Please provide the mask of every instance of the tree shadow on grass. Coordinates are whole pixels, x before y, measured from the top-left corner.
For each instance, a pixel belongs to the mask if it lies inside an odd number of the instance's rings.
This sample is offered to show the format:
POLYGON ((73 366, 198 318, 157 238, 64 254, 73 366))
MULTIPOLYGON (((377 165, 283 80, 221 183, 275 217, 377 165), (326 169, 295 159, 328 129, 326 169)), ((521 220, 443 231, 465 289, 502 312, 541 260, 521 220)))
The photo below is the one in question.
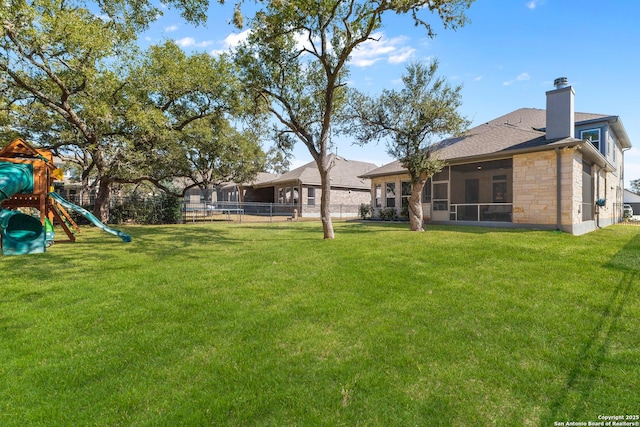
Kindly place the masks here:
MULTIPOLYGON (((603 265, 605 270, 612 270, 618 273, 623 272, 622 276, 610 295, 599 319, 588 338, 580 350, 576 359, 559 394, 552 402, 548 416, 543 420, 542 425, 552 425, 556 421, 578 421, 585 420, 598 415, 586 413, 591 394, 602 378, 602 368, 613 343, 615 344, 616 334, 620 329, 620 320, 625 309, 631 300, 632 291, 640 285, 640 262, 638 255, 640 248, 640 235, 635 238, 603 265)), ((640 363, 636 363, 625 366, 628 371, 632 367, 637 372, 640 368, 640 363)), ((632 411, 636 408, 617 408, 621 411, 632 411)), ((624 387, 624 384, 616 384, 615 387, 624 387)))

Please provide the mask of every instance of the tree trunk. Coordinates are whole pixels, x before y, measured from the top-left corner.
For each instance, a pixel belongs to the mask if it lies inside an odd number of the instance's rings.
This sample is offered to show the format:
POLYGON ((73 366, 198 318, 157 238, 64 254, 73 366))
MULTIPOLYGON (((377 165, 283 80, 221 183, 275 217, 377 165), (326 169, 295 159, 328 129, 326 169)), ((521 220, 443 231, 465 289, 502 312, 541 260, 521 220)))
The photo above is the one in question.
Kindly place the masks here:
POLYGON ((97 194, 93 211, 93 213, 102 223, 107 223, 109 219, 110 200, 111 192, 110 185, 110 181, 104 178, 103 177, 100 181, 97 194))
POLYGON ((422 205, 422 193, 426 180, 421 179, 416 182, 412 183, 411 191, 411 195, 409 199, 408 211, 411 231, 424 231, 424 221, 422 205))
POLYGON ((318 168, 320 172, 322 192, 321 197, 321 216, 323 227, 324 239, 334 239, 334 232, 332 224, 330 205, 330 196, 331 190, 330 171, 331 165, 326 165, 327 157, 325 156, 321 164, 318 164, 318 168))

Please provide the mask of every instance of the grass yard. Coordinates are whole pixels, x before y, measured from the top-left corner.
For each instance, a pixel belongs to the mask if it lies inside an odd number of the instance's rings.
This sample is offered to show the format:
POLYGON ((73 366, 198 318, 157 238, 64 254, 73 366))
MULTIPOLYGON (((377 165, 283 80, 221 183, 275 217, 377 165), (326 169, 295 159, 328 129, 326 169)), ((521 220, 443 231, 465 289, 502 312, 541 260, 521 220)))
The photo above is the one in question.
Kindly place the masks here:
POLYGON ((563 422, 597 422, 601 416, 640 414, 640 227, 614 226, 579 237, 551 232, 477 228, 429 227, 425 233, 409 233, 407 225, 336 223, 336 240, 323 241, 320 222, 267 224, 192 224, 177 226, 123 227, 134 239, 129 245, 92 227, 83 230, 75 244, 55 244, 46 254, 0 258, 0 426, 149 426, 240 425, 487 426, 553 426, 563 422))

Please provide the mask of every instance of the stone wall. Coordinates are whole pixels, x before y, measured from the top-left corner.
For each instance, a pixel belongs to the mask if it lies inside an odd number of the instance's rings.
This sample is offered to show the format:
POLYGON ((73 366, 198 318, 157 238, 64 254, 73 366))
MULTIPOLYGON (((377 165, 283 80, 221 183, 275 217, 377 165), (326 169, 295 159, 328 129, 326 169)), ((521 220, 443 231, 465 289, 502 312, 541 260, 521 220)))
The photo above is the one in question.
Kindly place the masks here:
POLYGON ((513 199, 513 223, 549 225, 556 224, 557 220, 557 206, 556 201, 557 197, 556 182, 556 153, 551 151, 515 155, 513 159, 513 183, 512 187, 513 199))

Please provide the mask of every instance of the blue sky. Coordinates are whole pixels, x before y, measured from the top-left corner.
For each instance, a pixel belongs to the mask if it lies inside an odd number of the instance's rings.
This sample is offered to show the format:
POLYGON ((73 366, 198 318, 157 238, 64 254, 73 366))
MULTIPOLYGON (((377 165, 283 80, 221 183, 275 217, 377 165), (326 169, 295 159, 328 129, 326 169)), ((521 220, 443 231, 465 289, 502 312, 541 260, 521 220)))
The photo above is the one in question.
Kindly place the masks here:
MULTIPOLYGON (((553 88, 553 79, 563 76, 568 78, 576 93, 575 104, 576 111, 620 116, 634 148, 625 153, 625 183, 640 178, 640 75, 640 28, 636 22, 640 12, 640 1, 626 0, 477 0, 467 12, 471 22, 457 31, 443 30, 436 25, 436 37, 429 40, 424 30, 413 26, 409 17, 387 15, 379 40, 363 47, 351 60, 351 82, 356 88, 374 95, 384 88, 399 87, 399 79, 409 61, 439 59, 439 74, 455 85, 463 84, 461 113, 470 119, 475 126, 522 107, 545 108, 545 92, 553 88)), ((144 35, 146 43, 158 43, 172 38, 186 51, 205 51, 212 54, 230 48, 243 38, 243 33, 229 24, 233 1, 222 7, 212 0, 208 23, 200 28, 185 24, 176 13, 169 11, 144 35)), ((343 138, 336 141, 338 154, 353 160, 369 161, 381 165, 392 160, 387 154, 383 142, 359 148, 343 138)), ((303 144, 298 144, 294 152, 293 167, 312 161, 303 144)), ((435 15, 430 22, 437 22, 435 15)))

